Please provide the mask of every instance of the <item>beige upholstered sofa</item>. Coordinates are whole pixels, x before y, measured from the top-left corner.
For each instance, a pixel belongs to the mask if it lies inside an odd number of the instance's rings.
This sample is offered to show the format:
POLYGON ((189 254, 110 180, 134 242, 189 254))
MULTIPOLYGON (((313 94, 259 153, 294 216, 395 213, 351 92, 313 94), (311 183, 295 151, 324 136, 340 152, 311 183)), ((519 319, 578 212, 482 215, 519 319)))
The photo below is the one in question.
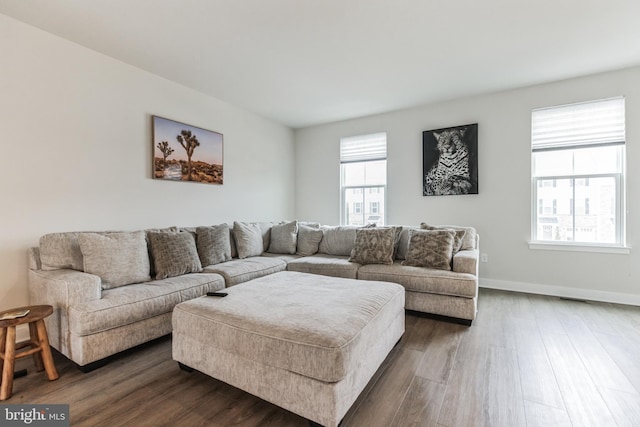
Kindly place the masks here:
POLYGON ((108 356, 170 333, 173 306, 181 302, 256 278, 286 270, 330 276, 394 282, 406 287, 406 309, 453 318, 470 324, 476 315, 478 280, 478 236, 473 228, 465 227, 460 250, 452 254, 447 270, 407 265, 413 235, 423 235, 428 231, 415 227, 396 228, 393 256, 387 264, 351 262, 349 258, 357 244, 358 228, 346 226, 335 227, 291 221, 284 223, 234 223, 233 228, 224 224, 218 226, 133 232, 74 232, 49 234, 41 237, 39 247, 29 249, 29 294, 31 304, 52 304, 55 312, 46 319, 51 345, 78 365, 88 370, 103 363, 108 356), (175 253, 176 244, 182 248, 175 253))

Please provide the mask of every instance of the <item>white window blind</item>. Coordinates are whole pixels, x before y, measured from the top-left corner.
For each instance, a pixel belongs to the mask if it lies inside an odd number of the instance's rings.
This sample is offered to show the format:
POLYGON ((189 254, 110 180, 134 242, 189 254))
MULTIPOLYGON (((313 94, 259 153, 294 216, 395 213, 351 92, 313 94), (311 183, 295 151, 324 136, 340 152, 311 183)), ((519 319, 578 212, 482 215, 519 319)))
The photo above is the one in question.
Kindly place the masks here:
POLYGON ((576 148, 599 145, 625 144, 625 101, 623 97, 602 100, 552 107, 534 110, 532 114, 532 151, 552 150, 562 148, 576 148))
POLYGON ((386 133, 377 133, 373 134, 342 138, 340 148, 340 163, 346 163, 367 161, 382 160, 386 159, 386 133))

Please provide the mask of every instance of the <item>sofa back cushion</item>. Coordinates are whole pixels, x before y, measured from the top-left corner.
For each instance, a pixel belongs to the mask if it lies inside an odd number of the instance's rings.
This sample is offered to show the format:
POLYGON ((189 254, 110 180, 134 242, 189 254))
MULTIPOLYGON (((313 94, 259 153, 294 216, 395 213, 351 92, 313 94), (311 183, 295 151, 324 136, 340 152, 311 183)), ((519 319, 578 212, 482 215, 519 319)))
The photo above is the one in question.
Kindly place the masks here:
POLYGON ((130 284, 150 281, 150 266, 146 240, 144 231, 112 233, 105 234, 93 233, 81 233, 76 237, 83 257, 84 272, 100 276, 102 282, 102 289, 108 289, 130 284))
POLYGON ((189 273, 202 272, 202 266, 198 254, 195 239, 193 234, 189 232, 177 232, 173 233, 153 232, 146 233, 150 242, 156 273, 156 279, 163 279, 189 273))
POLYGON ((208 266, 232 260, 229 227, 226 223, 214 226, 208 227, 196 227, 196 242, 197 250, 202 266, 208 266))
POLYGON ((78 235, 83 234, 80 232, 65 232, 63 233, 52 233, 42 236, 39 241, 41 266, 43 270, 68 269, 83 271, 83 257, 78 242, 78 235))
POLYGON ((357 226, 322 226, 323 237, 320 243, 318 252, 331 255, 344 256, 350 256, 355 244, 357 226))

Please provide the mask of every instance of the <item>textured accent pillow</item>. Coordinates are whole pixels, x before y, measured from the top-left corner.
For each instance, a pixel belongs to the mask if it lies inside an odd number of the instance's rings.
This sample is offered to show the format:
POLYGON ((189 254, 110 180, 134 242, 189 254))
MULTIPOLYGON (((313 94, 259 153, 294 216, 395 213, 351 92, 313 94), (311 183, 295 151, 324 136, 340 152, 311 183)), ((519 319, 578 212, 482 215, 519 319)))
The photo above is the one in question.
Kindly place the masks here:
POLYGON ((436 226, 427 224, 428 223, 421 223, 421 228, 424 229, 436 230, 449 229, 457 231, 465 231, 464 235, 462 239, 460 250, 472 250, 476 248, 476 236, 477 234, 475 228, 471 227, 466 227, 451 225, 440 225, 436 226))
POLYGON ((146 240, 144 231, 102 234, 94 233, 82 233, 78 235, 77 240, 84 259, 84 271, 101 277, 102 282, 102 289, 109 289, 134 283, 150 281, 150 266, 146 240))
POLYGON ((380 228, 361 228, 356 231, 355 243, 349 261, 364 264, 393 264, 394 253, 396 237, 397 232, 396 227, 382 227, 380 228))
POLYGON ((147 242, 149 260, 150 262, 150 276, 154 278, 156 274, 155 271, 155 267, 153 257, 151 250, 151 245, 149 240, 148 233, 153 232, 174 233, 179 231, 178 227, 174 226, 170 226, 172 227, 162 228, 146 229, 145 234, 147 242))
POLYGON ((425 223, 421 223, 421 229, 428 230, 450 230, 454 231, 455 235, 454 239, 453 252, 455 254, 461 249, 463 240, 466 233, 465 229, 447 227, 431 226, 425 223))
POLYGON ((254 256, 260 256, 264 251, 264 247, 262 230, 259 224, 257 223, 234 222, 233 230, 238 254, 238 258, 242 259, 254 256))
POLYGON ((151 244, 151 250, 155 266, 156 274, 156 279, 161 279, 178 276, 183 274, 203 271, 202 267, 198 254, 195 239, 192 233, 188 232, 165 233, 163 232, 148 232, 147 235, 151 244))
POLYGON ((42 236, 39 241, 39 245, 42 270, 71 269, 83 271, 83 257, 78 242, 78 235, 83 234, 79 232, 65 232, 63 233, 52 233, 42 236))
POLYGON ((446 270, 451 270, 451 263, 453 255, 453 249, 455 234, 454 230, 411 230, 410 235, 409 244, 405 260, 401 265, 424 267, 446 270))
POLYGON ((279 254, 295 254, 296 252, 298 229, 298 223, 296 219, 294 221, 282 224, 274 225, 271 227, 270 238, 270 244, 267 252, 279 254))
POLYGON ((323 238, 323 231, 319 229, 319 223, 318 227, 301 224, 299 224, 297 242, 297 254, 304 256, 309 256, 318 252, 320 242, 323 238))
POLYGON ((202 265, 207 266, 217 264, 231 260, 231 249, 229 227, 226 223, 209 227, 196 227, 196 244, 199 257, 202 265))
POLYGON ((419 230, 419 227, 407 227, 405 226, 401 228, 396 254, 396 259, 400 260, 404 260, 408 249, 410 234, 411 230, 419 230))

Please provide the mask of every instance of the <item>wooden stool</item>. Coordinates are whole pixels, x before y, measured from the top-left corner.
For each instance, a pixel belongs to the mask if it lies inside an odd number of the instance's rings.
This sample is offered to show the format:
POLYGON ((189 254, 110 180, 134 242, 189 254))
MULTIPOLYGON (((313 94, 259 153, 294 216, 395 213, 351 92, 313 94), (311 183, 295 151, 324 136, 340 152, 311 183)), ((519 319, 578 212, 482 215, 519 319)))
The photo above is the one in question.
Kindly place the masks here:
POLYGON ((0 317, 5 313, 22 310, 30 310, 26 316, 13 319, 0 320, 0 367, 2 371, 2 377, 0 389, 0 401, 5 400, 11 397, 13 384, 15 359, 33 355, 37 371, 45 370, 50 381, 58 378, 58 374, 54 364, 49 344, 44 318, 52 314, 54 308, 49 305, 37 305, 35 306, 27 306, 0 312, 0 317), (29 323, 30 340, 16 345, 16 325, 29 323), (29 346, 29 349, 18 352, 15 351, 29 346))

